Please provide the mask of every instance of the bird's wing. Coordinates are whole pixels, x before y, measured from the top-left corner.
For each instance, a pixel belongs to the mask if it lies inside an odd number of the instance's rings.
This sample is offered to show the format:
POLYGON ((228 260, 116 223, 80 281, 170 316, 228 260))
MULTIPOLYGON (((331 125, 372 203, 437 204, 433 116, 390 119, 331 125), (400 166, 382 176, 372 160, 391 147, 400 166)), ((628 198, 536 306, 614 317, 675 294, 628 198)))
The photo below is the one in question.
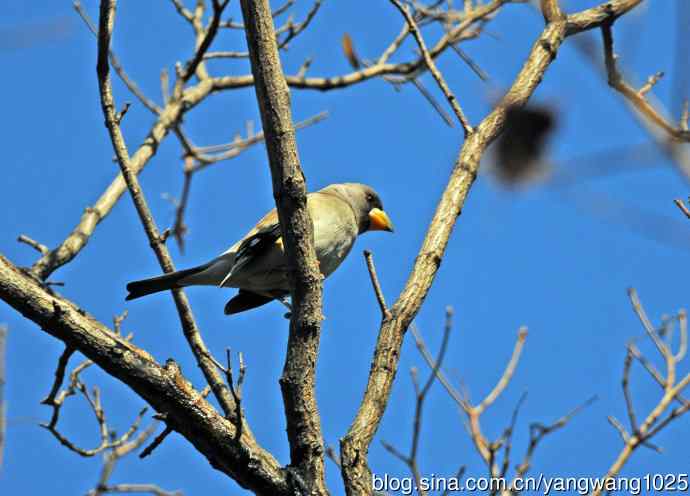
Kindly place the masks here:
POLYGON ((238 244, 235 254, 233 264, 228 273, 223 279, 220 284, 221 287, 236 273, 252 261, 257 259, 271 249, 278 242, 282 236, 278 220, 277 211, 273 209, 257 223, 257 224, 238 244))
POLYGON ((248 263, 265 253, 267 249, 271 248, 281 237, 280 225, 277 223, 259 231, 253 235, 245 239, 239 246, 231 272, 238 271, 248 263))

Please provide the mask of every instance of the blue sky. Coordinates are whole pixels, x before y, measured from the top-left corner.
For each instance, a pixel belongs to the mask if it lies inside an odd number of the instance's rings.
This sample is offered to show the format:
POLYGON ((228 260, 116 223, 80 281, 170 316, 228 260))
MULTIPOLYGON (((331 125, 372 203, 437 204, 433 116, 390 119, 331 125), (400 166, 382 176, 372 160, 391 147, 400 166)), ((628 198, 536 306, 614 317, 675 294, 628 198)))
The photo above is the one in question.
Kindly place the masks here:
MULTIPOLYGON (((659 156, 641 163, 631 160, 618 164, 623 173, 577 183, 568 193, 539 186, 511 192, 480 174, 452 236, 443 264, 416 323, 434 351, 440 343, 446 304, 455 308, 455 324, 445 365, 446 373, 466 386, 476 402, 490 391, 510 356, 518 328, 526 324, 530 331, 522 359, 509 389, 484 416, 484 431, 493 439, 502 432, 521 393, 529 392, 515 431, 514 454, 524 453, 530 421, 550 423, 596 393, 599 400, 576 417, 568 427, 545 439, 534 457, 533 473, 557 476, 595 476, 604 474, 622 446, 617 432, 606 422, 607 414, 626 419, 620 383, 626 341, 643 333, 625 293, 634 285, 654 321, 685 306, 690 227, 671 201, 688 195, 687 183, 659 156)), ((298 133, 299 152, 310 190, 340 181, 360 181, 377 188, 397 232, 365 234, 357 243, 350 257, 325 285, 323 330, 317 389, 326 443, 336 446, 351 421, 365 385, 380 316, 360 252, 373 250, 384 292, 390 302, 401 291, 463 138, 457 127, 449 128, 411 85, 397 92, 385 81, 375 80, 330 93, 292 90, 293 117, 299 121, 327 109, 329 119, 298 133)), ((0 22, 0 56, 7 71, 0 85, 5 95, 0 120, 4 146, 0 226, 0 252, 18 265, 31 265, 37 253, 15 240, 22 232, 51 247, 59 243, 117 173, 98 100, 95 42, 67 2, 10 2, 0 22), (41 32, 25 44, 16 33, 41 32)), ((165 293, 125 304, 126 282, 160 273, 130 199, 125 196, 99 228, 79 257, 51 277, 66 284, 60 291, 106 323, 127 308, 124 330, 135 332, 134 341, 161 361, 173 356, 199 389, 203 382, 184 341, 171 298, 165 293)), ((2 303, 0 321, 8 324, 7 378, 8 434, 0 487, 5 494, 83 494, 96 484, 101 459, 81 459, 61 446, 37 424, 49 418, 50 410, 39 403, 49 390, 62 345, 2 303)), ((278 380, 282 369, 287 333, 283 307, 276 303, 228 319, 221 309, 233 292, 194 287, 187 292, 208 346, 219 357, 227 346, 243 353, 248 367, 243 403, 256 438, 283 463, 290 461, 278 380)), ((645 142, 647 135, 568 39, 533 99, 558 109, 558 127, 548 152, 556 167, 578 173, 612 165, 581 158, 618 147, 645 142)), ((187 219, 190 230, 185 254, 170 244, 177 267, 196 265, 225 250, 274 204, 264 147, 257 146, 230 162, 215 165, 195 176, 187 219)), ((450 51, 438 63, 473 124, 480 122, 494 99, 516 74, 544 22, 527 5, 508 5, 486 28, 487 33, 464 48, 492 78, 484 84, 450 51)), ((360 57, 375 59, 400 28, 403 19, 388 1, 366 3, 326 1, 312 26, 282 54, 285 71, 294 74, 307 56, 315 58, 308 75, 338 75, 351 70, 339 47, 344 32, 351 34, 360 57)), ((151 2, 120 2, 113 46, 130 74, 151 98, 160 102, 160 70, 190 56, 191 32, 167 1, 151 2)), ((614 25, 621 63, 641 80, 661 69, 669 75, 653 91, 667 105, 673 97, 675 2, 656 2, 614 25)), ((237 485, 215 470, 179 436, 173 435, 144 462, 134 456, 119 463, 111 482, 151 482, 192 495, 241 493, 237 485)), ((454 404, 437 384, 428 399, 419 461, 424 474, 452 475, 463 463, 474 477, 486 474, 454 404)), ((408 450, 415 401, 408 371, 412 365, 427 370, 408 335, 390 405, 369 454, 373 471, 407 476, 405 467, 381 448, 381 439, 408 450)), ((184 126, 196 144, 225 143, 245 128, 245 120, 260 121, 252 89, 214 95, 187 116, 184 126)), ((159 227, 171 225, 174 211, 165 194, 179 196, 182 180, 179 144, 169 136, 140 178, 159 227)), ((655 440, 665 451, 638 450, 622 475, 687 472, 689 417, 676 421, 655 440)), ((108 419, 122 433, 144 403, 120 384, 94 369, 84 375, 89 384, 102 386, 108 419)), ((96 424, 79 400, 73 400, 63 411, 61 430, 88 447, 98 443, 96 424)), ((131 150, 145 137, 153 117, 116 82, 116 100, 134 102, 122 125, 131 150)), ((638 416, 648 413, 660 396, 660 389, 637 369, 633 387, 638 416)), ((247 61, 216 61, 208 66, 214 75, 249 73, 247 61)), ((245 49, 241 32, 222 33, 217 49, 245 49)), ((343 493, 337 469, 328 461, 328 479, 334 495, 343 493)), ((596 4, 575 0, 563 4, 571 11, 596 4)), ((295 14, 300 19, 311 4, 298 0, 295 14)), ((427 74, 422 82, 445 104, 427 74)), ((87 10, 96 18, 97 2, 86 1, 87 10)), ((231 2, 230 15, 239 19, 239 3, 231 2)), ((411 43, 400 52, 407 60, 414 51, 411 43)), ((589 33, 599 48, 599 33, 589 33)))

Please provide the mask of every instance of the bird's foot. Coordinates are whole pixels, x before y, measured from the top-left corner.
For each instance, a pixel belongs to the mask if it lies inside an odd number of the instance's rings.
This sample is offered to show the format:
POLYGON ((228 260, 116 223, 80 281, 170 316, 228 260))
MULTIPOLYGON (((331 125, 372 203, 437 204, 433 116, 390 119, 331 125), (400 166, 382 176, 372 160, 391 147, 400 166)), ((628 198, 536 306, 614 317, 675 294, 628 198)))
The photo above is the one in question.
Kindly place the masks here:
POLYGON ((292 308, 289 295, 283 295, 285 296, 278 297, 277 300, 282 304, 289 310, 292 311, 292 308))

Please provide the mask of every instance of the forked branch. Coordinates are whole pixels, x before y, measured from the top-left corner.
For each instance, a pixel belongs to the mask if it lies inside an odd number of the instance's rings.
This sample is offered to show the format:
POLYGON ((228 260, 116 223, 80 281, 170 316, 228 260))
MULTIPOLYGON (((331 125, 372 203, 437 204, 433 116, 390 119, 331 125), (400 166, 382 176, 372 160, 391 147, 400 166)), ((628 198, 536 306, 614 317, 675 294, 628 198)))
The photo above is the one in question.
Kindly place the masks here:
POLYGON ((601 27, 604 49, 604 56, 609 85, 624 96, 638 112, 665 132, 670 139, 685 142, 690 142, 690 132, 687 128, 687 113, 683 111, 683 118, 679 124, 675 125, 659 113, 648 100, 646 95, 661 78, 664 74, 659 72, 649 77, 646 83, 637 90, 625 81, 617 66, 617 57, 614 52, 613 33, 612 34, 613 19, 603 23, 601 27))
MULTIPOLYGON (((687 320, 686 312, 682 309, 674 319, 678 325, 678 349, 674 352, 671 346, 672 333, 670 325, 661 326, 669 334, 666 340, 660 335, 658 330, 651 322, 635 290, 631 288, 628 293, 634 311, 641 323, 647 336, 653 343, 665 365, 665 374, 658 371, 644 356, 634 344, 629 344, 625 360, 622 383, 630 427, 630 432, 614 417, 609 417, 610 422, 620 434, 623 441, 623 447, 603 478, 607 480, 614 478, 619 474, 636 449, 644 445, 657 451, 661 449, 651 443, 652 438, 674 421, 690 410, 690 402, 680 395, 690 385, 690 373, 679 378, 677 373, 678 365, 686 358, 688 337, 687 320), (659 385, 663 393, 656 405, 639 424, 634 409, 632 394, 630 390, 630 381, 633 359, 639 361, 650 375, 659 385), (679 404, 671 410, 671 405, 674 401, 679 404)), ((592 494, 598 496, 603 489, 598 488, 592 494)))

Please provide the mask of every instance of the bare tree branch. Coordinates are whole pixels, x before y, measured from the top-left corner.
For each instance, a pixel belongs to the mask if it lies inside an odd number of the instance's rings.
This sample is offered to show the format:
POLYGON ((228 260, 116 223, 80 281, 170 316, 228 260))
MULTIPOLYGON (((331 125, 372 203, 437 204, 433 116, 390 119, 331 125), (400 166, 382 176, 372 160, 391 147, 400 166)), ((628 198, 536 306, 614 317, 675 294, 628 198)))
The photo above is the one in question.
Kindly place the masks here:
MULTIPOLYGON (((204 56, 215 37, 217 33, 223 11, 230 0, 212 0, 212 4, 213 12, 207 29, 201 29, 196 23, 200 23, 201 13, 196 14, 193 21, 197 35, 197 41, 198 45, 193 58, 185 67, 175 86, 179 91, 186 82, 195 74, 202 64, 204 56)), ((198 74, 199 79, 205 79, 207 76, 204 69, 198 74)), ((203 6, 204 2, 196 4, 203 6)))
MULTIPOLYGON (((187 227, 184 221, 185 212, 189 202, 192 178, 194 174, 205 169, 210 165, 237 157, 252 146, 264 142, 264 132, 260 131, 255 133, 248 130, 246 138, 242 138, 239 133, 232 142, 225 144, 200 147, 194 145, 185 134, 180 125, 174 130, 185 152, 183 169, 184 177, 181 197, 175 208, 175 220, 171 230, 181 251, 184 251, 184 237, 187 231, 187 227)), ((320 122, 328 116, 328 112, 322 112, 310 118, 295 124, 295 130, 301 129, 320 122)))
POLYGON ((540 5, 544 18, 546 22, 556 22, 564 19, 565 17, 559 5, 558 0, 540 0, 540 5))
MULTIPOLYGON (((124 178, 151 245, 163 270, 167 273, 174 271, 174 265, 150 211, 136 175, 131 165, 128 151, 115 114, 115 104, 113 99, 109 73, 108 57, 110 40, 112 33, 114 21, 115 0, 102 0, 101 5, 98 45, 98 62, 97 67, 102 109, 113 146, 124 178)), ((233 401, 221 379, 208 357, 208 352, 195 321, 189 302, 181 289, 174 289, 173 295, 185 336, 200 367, 226 415, 232 416, 235 412, 233 401)))
POLYGON ((682 211, 687 218, 690 219, 690 211, 683 201, 680 199, 675 199, 674 202, 678 208, 682 211))
POLYGON ((119 460, 142 446, 155 430, 156 424, 152 423, 147 429, 143 431, 134 439, 122 445, 110 449, 104 456, 104 462, 97 485, 94 489, 88 492, 86 496, 99 496, 105 494, 140 493, 149 493, 155 496, 182 496, 182 493, 177 491, 173 492, 166 491, 153 484, 111 484, 109 483, 116 464, 119 460))
POLYGON ((63 381, 67 364, 75 349, 67 346, 58 362, 55 382, 49 394, 42 403, 52 407, 53 411, 50 422, 41 424, 45 428, 65 447, 83 457, 91 457, 106 450, 118 448, 129 441, 131 437, 138 429, 147 408, 141 410, 129 428, 122 436, 115 438, 111 435, 112 431, 108 425, 101 401, 100 388, 94 387, 90 393, 86 385, 80 378, 81 373, 94 363, 90 360, 85 360, 71 371, 69 385, 61 391, 59 389, 63 381), (61 410, 65 400, 79 392, 85 399, 93 413, 99 428, 100 443, 96 448, 88 449, 79 447, 66 436, 60 433, 57 428, 61 410))
MULTIPOLYGON (((685 400, 680 394, 690 383, 690 372, 677 381, 677 365, 685 357, 687 342, 687 324, 684 310, 678 313, 681 330, 679 351, 674 354, 669 344, 663 341, 649 319, 635 290, 631 288, 628 293, 633 308, 648 336, 665 362, 667 372, 663 375, 650 365, 633 345, 629 345, 624 364, 623 382, 626 405, 631 422, 631 432, 629 433, 611 416, 610 421, 620 434, 624 445, 603 479, 607 480, 616 477, 621 471, 635 450, 641 446, 646 446, 657 451, 661 450, 650 442, 653 437, 675 420, 690 410, 690 401, 685 400), (631 364, 633 357, 638 359, 663 390, 663 394, 656 405, 639 425, 632 410, 632 398, 629 387, 631 364), (673 409, 664 417, 673 400, 681 404, 673 409)), ((592 494, 598 496, 602 489, 598 487, 592 494)))
POLYGON ((27 244, 43 255, 46 255, 49 251, 48 247, 42 244, 23 234, 18 236, 17 241, 21 243, 27 244))
POLYGON ((424 39, 407 7, 402 5, 398 0, 390 0, 401 13, 408 23, 410 32, 417 42, 427 67, 451 106, 455 114, 462 126, 466 137, 473 131, 472 127, 463 112, 455 96, 448 86, 439 70, 437 68, 430 53, 425 44, 424 39))
POLYGON ((646 95, 659 80, 663 75, 663 73, 658 73, 650 77, 645 85, 643 85, 638 91, 631 87, 623 78, 617 67, 616 58, 613 49, 613 37, 612 33, 613 17, 610 21, 604 22, 601 26, 604 47, 605 61, 607 72, 609 85, 619 92, 647 119, 662 129, 670 138, 681 141, 690 142, 690 132, 672 124, 657 111, 647 100, 646 95))
POLYGON ((570 36, 585 31, 601 27, 606 23, 614 21, 640 4, 643 0, 610 0, 599 5, 567 16, 566 21, 566 36, 570 36))
POLYGON ((314 248, 312 221, 307 210, 305 178, 299 161, 290 106, 289 93, 280 62, 269 2, 265 0, 252 1, 242 0, 241 4, 254 82, 265 135, 273 185, 273 191, 284 243, 293 305, 287 351, 280 383, 284 401, 291 460, 291 464, 312 494, 328 494, 325 484, 323 439, 315 392, 315 368, 318 355, 322 315, 322 276, 319 269, 314 248))
POLYGON ((171 359, 162 367, 147 353, 111 331, 108 327, 91 317, 68 300, 50 293, 33 278, 14 266, 5 258, 0 255, 0 298, 25 316, 38 324, 39 328, 82 353, 110 375, 124 383, 165 417, 166 424, 181 434, 195 446, 198 451, 208 459, 212 466, 233 478, 242 486, 261 494, 285 495, 289 491, 287 476, 277 461, 257 444, 246 429, 239 442, 235 441, 235 426, 217 412, 191 385, 181 372, 178 365, 171 359))
POLYGON ((412 440, 409 455, 404 455, 388 443, 383 443, 384 447, 391 453, 407 465, 415 480, 418 491, 421 496, 426 496, 427 492, 423 487, 421 480, 421 474, 419 469, 418 456, 419 444, 421 436, 421 429, 423 410, 424 404, 430 389, 437 377, 443 361, 446 352, 452 326, 453 309, 450 307, 446 307, 446 318, 441 345, 437 357, 434 361, 432 369, 423 387, 419 387, 416 368, 411 369, 411 375, 416 397, 412 435, 412 440))
POLYGON ((192 12, 187 9, 182 2, 182 0, 171 0, 175 8, 180 15, 186 20, 191 23, 193 20, 193 16, 192 12))
POLYGON ((392 316, 386 303, 376 271, 373 259, 373 254, 368 249, 363 252, 376 298, 382 314, 382 319, 388 319, 392 316))
MULTIPOLYGON (((384 322, 380 329, 366 391, 356 416, 347 433, 341 440, 342 474, 348 495, 366 493, 371 476, 366 457, 366 453, 384 412, 398 365, 401 344, 406 330, 419 309, 433 281, 445 251, 449 236, 476 176, 480 158, 489 143, 495 139, 502 129, 507 108, 512 105, 524 105, 541 80, 546 70, 554 59, 565 36, 599 26, 603 21, 597 17, 603 5, 569 16, 564 20, 549 22, 535 43, 524 65, 508 91, 496 108, 466 138, 410 275, 404 289, 391 310, 392 318, 384 322)), ((640 0, 617 1, 606 2, 607 18, 615 18, 638 4, 640 0)), ((374 74, 385 69, 371 67, 353 74, 348 83, 362 79, 369 69, 374 74)), ((453 39, 453 32, 448 32, 430 52, 433 57, 443 45, 453 39)), ((493 2, 483 8, 499 8, 493 2)), ((327 87, 332 83, 322 80, 323 87, 327 87)))
MULTIPOLYGON (((149 110, 155 114, 161 114, 161 109, 157 104, 147 97, 132 78, 127 74, 115 53, 109 48, 108 56, 113 68, 132 94, 136 96, 139 101, 149 110)), ((76 0, 72 3, 74 8, 89 30, 97 39, 98 32, 96 27, 79 0, 76 0)))

